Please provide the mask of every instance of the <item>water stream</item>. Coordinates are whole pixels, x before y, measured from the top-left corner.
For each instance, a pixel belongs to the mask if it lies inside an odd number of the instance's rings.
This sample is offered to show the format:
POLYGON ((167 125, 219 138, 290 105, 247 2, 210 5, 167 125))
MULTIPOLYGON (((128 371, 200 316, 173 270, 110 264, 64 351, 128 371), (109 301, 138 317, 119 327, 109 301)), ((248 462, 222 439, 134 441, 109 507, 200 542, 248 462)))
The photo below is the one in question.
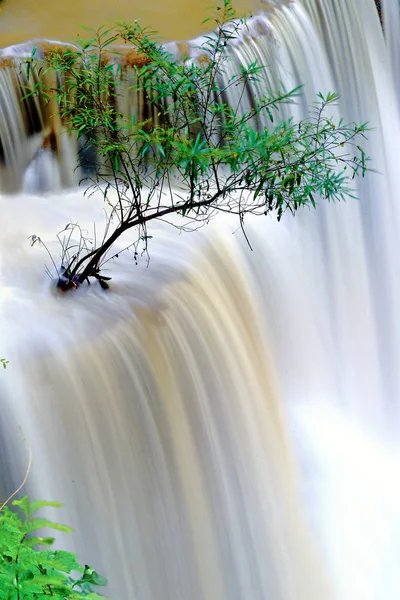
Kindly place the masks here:
POLYGON ((34 189, 62 188, 75 152, 68 140, 56 153, 40 148, 47 133, 43 124, 30 133, 25 127, 35 107, 19 108, 9 69, 0 74, 0 104, 10 117, 0 125, 0 138, 8 158, 1 180, 19 193, 0 197, 2 220, 0 235, 0 304, 1 352, 11 361, 8 370, 0 377, 2 474, 0 490, 5 495, 22 479, 27 455, 19 427, 33 449, 34 464, 27 487, 30 494, 66 502, 61 517, 76 529, 73 539, 59 539, 110 578, 109 596, 116 599, 249 600, 393 600, 400 590, 400 503, 398 434, 399 423, 399 274, 398 270, 400 125, 396 1, 382 1, 388 39, 384 38, 373 0, 300 0, 294 3, 269 2, 269 14, 258 14, 239 43, 231 47, 234 66, 261 57, 270 67, 266 87, 282 78, 287 87, 304 83, 304 99, 294 111, 300 117, 319 91, 339 90, 341 99, 337 112, 347 120, 372 121, 367 149, 378 172, 358 185, 359 200, 305 211, 278 224, 271 218, 249 220, 248 229, 254 251, 250 251, 233 221, 219 220, 200 232, 178 235, 172 227, 156 226, 150 266, 125 254, 114 268, 113 291, 106 295, 94 286, 65 297, 55 294, 44 271, 45 252, 29 246, 28 235, 38 234, 52 247, 55 232, 76 218, 88 226, 103 215, 100 198, 84 199, 80 190, 39 193, 34 189))

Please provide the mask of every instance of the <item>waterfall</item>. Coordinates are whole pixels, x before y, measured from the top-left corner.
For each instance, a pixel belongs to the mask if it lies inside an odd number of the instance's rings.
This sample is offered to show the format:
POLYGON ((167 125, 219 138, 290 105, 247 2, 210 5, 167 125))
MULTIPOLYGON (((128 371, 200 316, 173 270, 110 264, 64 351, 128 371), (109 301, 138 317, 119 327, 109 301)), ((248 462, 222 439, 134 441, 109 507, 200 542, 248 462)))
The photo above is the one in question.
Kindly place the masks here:
POLYGON ((383 19, 385 35, 390 54, 390 58, 392 70, 395 81, 397 92, 400 96, 400 42, 398 32, 400 25, 400 4, 399 0, 386 0, 384 7, 383 19))
MULTIPOLYGON (((10 492, 23 476, 25 452, 19 427, 33 449, 34 465, 26 488, 32 496, 65 501, 62 518, 76 529, 73 539, 59 539, 110 579, 110 598, 229 600, 393 599, 399 589, 400 513, 398 430, 399 279, 397 255, 400 124, 395 1, 382 2, 386 42, 373 0, 300 0, 264 4, 268 11, 250 19, 238 42, 229 48, 233 69, 260 58, 268 66, 262 88, 274 88, 281 79, 288 88, 304 83, 304 98, 293 110, 300 119, 318 92, 337 90, 342 96, 336 112, 348 120, 372 122, 367 149, 379 174, 370 174, 357 188, 360 200, 338 205, 322 205, 276 224, 271 218, 249 220, 248 229, 254 251, 250 253, 234 222, 222 219, 205 231, 180 235, 161 226, 155 227, 150 266, 122 255, 116 266, 112 293, 106 295, 94 286, 62 298, 55 294, 44 272, 45 253, 29 247, 27 236, 37 234, 53 249, 54 233, 76 218, 85 226, 102 217, 101 198, 83 199, 80 191, 0 197, 3 220, 0 239, 2 353, 11 361, 0 381, 2 409, 1 444, 4 466, 0 492, 10 492)), ((44 107, 34 101, 21 105, 20 78, 26 75, 16 67, 30 51, 30 44, 1 52, 0 105, 9 117, 0 124, 1 185, 8 191, 23 190, 65 188, 76 153, 75 142, 54 125, 44 107)), ((144 104, 125 95, 126 110, 138 110, 144 104)), ((258 90, 248 86, 242 109, 258 90)), ((199 39, 187 43, 194 59, 199 39)))
MULTIPOLYGON (((274 373, 274 362, 256 316, 260 311, 241 252, 230 235, 221 235, 212 243, 195 234, 183 242, 156 228, 151 271, 144 267, 133 274, 127 256, 118 267, 112 296, 107 302, 94 286, 86 291, 92 299, 54 296, 43 283, 41 261, 26 269, 24 278, 14 274, 14 266, 25 263, 23 244, 29 227, 39 226, 44 210, 50 210, 50 201, 15 196, 16 207, 27 216, 25 227, 15 224, 10 210, 2 243, 4 285, 2 309, 6 355, 14 366, 1 381, 3 402, 14 407, 14 418, 33 447, 34 467, 28 487, 32 494, 63 497, 68 505, 64 513, 77 531, 73 540, 83 555, 109 574, 112 597, 169 598, 297 598, 300 589, 306 598, 327 597, 302 517, 294 467, 274 373)), ((77 207, 76 194, 60 198, 58 210, 43 239, 77 207)), ((12 443, 17 448, 20 437, 17 433, 12 443)))

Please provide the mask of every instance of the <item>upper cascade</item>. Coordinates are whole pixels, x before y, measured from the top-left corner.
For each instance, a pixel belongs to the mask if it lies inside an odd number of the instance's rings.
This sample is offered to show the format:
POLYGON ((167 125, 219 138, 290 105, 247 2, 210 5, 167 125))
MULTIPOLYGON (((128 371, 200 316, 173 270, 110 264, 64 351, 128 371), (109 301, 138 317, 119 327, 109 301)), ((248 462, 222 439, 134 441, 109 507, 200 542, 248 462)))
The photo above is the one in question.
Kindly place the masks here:
MULTIPOLYGON (((0 124, 0 190, 10 193, 20 191, 45 191, 77 185, 83 170, 76 169, 80 147, 74 135, 65 133, 67 127, 60 121, 54 101, 46 104, 40 98, 25 95, 28 87, 42 82, 47 89, 55 87, 56 73, 43 73, 40 69, 26 68, 27 61, 35 51, 35 59, 44 59, 49 52, 60 49, 74 48, 80 50, 78 45, 44 39, 34 39, 0 49, 0 104, 6 117, 0 124)), ((264 61, 271 65, 270 73, 265 75, 264 90, 277 89, 281 81, 271 20, 276 8, 291 3, 284 0, 262 3, 267 11, 248 18, 242 23, 233 20, 232 27, 236 27, 235 38, 226 50, 231 59, 229 63, 236 72, 253 61, 264 61)), ((122 114, 131 114, 142 120, 151 117, 154 122, 159 122, 155 107, 147 102, 142 94, 130 91, 135 74, 133 67, 140 64, 141 58, 132 46, 114 45, 108 55, 110 63, 121 64, 123 69, 115 73, 121 90, 120 102, 122 114)), ((176 59, 185 56, 199 62, 207 56, 206 36, 200 36, 191 40, 165 43, 164 48, 176 59)), ((250 81, 243 99, 243 105, 259 94, 260 90, 254 90, 250 81)))

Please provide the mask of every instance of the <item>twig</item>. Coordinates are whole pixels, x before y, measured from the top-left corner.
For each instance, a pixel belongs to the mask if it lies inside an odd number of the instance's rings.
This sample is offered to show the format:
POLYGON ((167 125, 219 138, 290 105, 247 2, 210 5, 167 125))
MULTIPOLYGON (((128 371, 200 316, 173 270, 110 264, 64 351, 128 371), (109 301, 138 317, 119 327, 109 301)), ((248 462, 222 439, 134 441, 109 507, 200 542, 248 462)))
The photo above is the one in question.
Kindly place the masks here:
POLYGON ((32 451, 30 446, 28 444, 29 452, 29 457, 27 469, 23 480, 19 487, 6 499, 0 507, 0 513, 4 508, 17 493, 22 489, 26 482, 28 478, 31 469, 32 463, 32 451))

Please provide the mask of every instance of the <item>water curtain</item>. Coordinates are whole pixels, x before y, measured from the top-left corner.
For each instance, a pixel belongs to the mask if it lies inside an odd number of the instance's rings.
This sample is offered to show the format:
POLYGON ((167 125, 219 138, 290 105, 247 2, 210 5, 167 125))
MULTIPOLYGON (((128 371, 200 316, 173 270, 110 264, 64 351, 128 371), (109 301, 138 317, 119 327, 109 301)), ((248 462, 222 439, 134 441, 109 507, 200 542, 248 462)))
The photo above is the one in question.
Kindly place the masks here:
MULTIPOLYGON (((33 448, 34 466, 27 489, 32 495, 65 501, 65 520, 78 531, 68 543, 110 578, 110 597, 155 600, 160 598, 309 600, 334 597, 344 600, 392 599, 399 588, 397 561, 400 551, 397 430, 399 421, 399 336, 396 313, 399 302, 397 253, 400 125, 397 91, 395 18, 387 18, 397 2, 382 3, 386 42, 373 0, 300 0, 294 3, 271 2, 249 23, 240 40, 230 48, 232 70, 260 58, 268 67, 259 89, 267 89, 283 79, 287 88, 304 83, 304 100, 294 109, 296 118, 304 116, 317 91, 338 91, 342 94, 338 113, 348 120, 373 122, 368 150, 380 175, 372 175, 357 189, 361 200, 319 207, 276 225, 271 219, 248 222, 254 253, 250 251, 233 224, 219 223, 202 234, 176 236, 162 227, 155 227, 151 268, 133 267, 127 255, 119 263, 110 297, 93 288, 65 298, 54 294, 43 272, 44 255, 31 253, 26 237, 39 232, 50 245, 56 231, 73 217, 87 225, 102 213, 101 199, 84 200, 76 190, 43 197, 22 193, 1 197, 3 226, 0 236, 2 349, 11 366, 1 381, 3 492, 11 490, 23 472, 25 457, 18 425, 33 448)), ((9 116, 0 125, 3 190, 66 187, 76 155, 76 143, 53 125, 45 108, 35 101, 20 102, 24 75, 15 66, 33 45, 2 51, 0 103, 9 116)), ((243 108, 259 90, 245 89, 243 108)), ((138 100, 125 97, 128 110, 138 100)), ((195 55, 196 40, 188 43, 195 55)))

